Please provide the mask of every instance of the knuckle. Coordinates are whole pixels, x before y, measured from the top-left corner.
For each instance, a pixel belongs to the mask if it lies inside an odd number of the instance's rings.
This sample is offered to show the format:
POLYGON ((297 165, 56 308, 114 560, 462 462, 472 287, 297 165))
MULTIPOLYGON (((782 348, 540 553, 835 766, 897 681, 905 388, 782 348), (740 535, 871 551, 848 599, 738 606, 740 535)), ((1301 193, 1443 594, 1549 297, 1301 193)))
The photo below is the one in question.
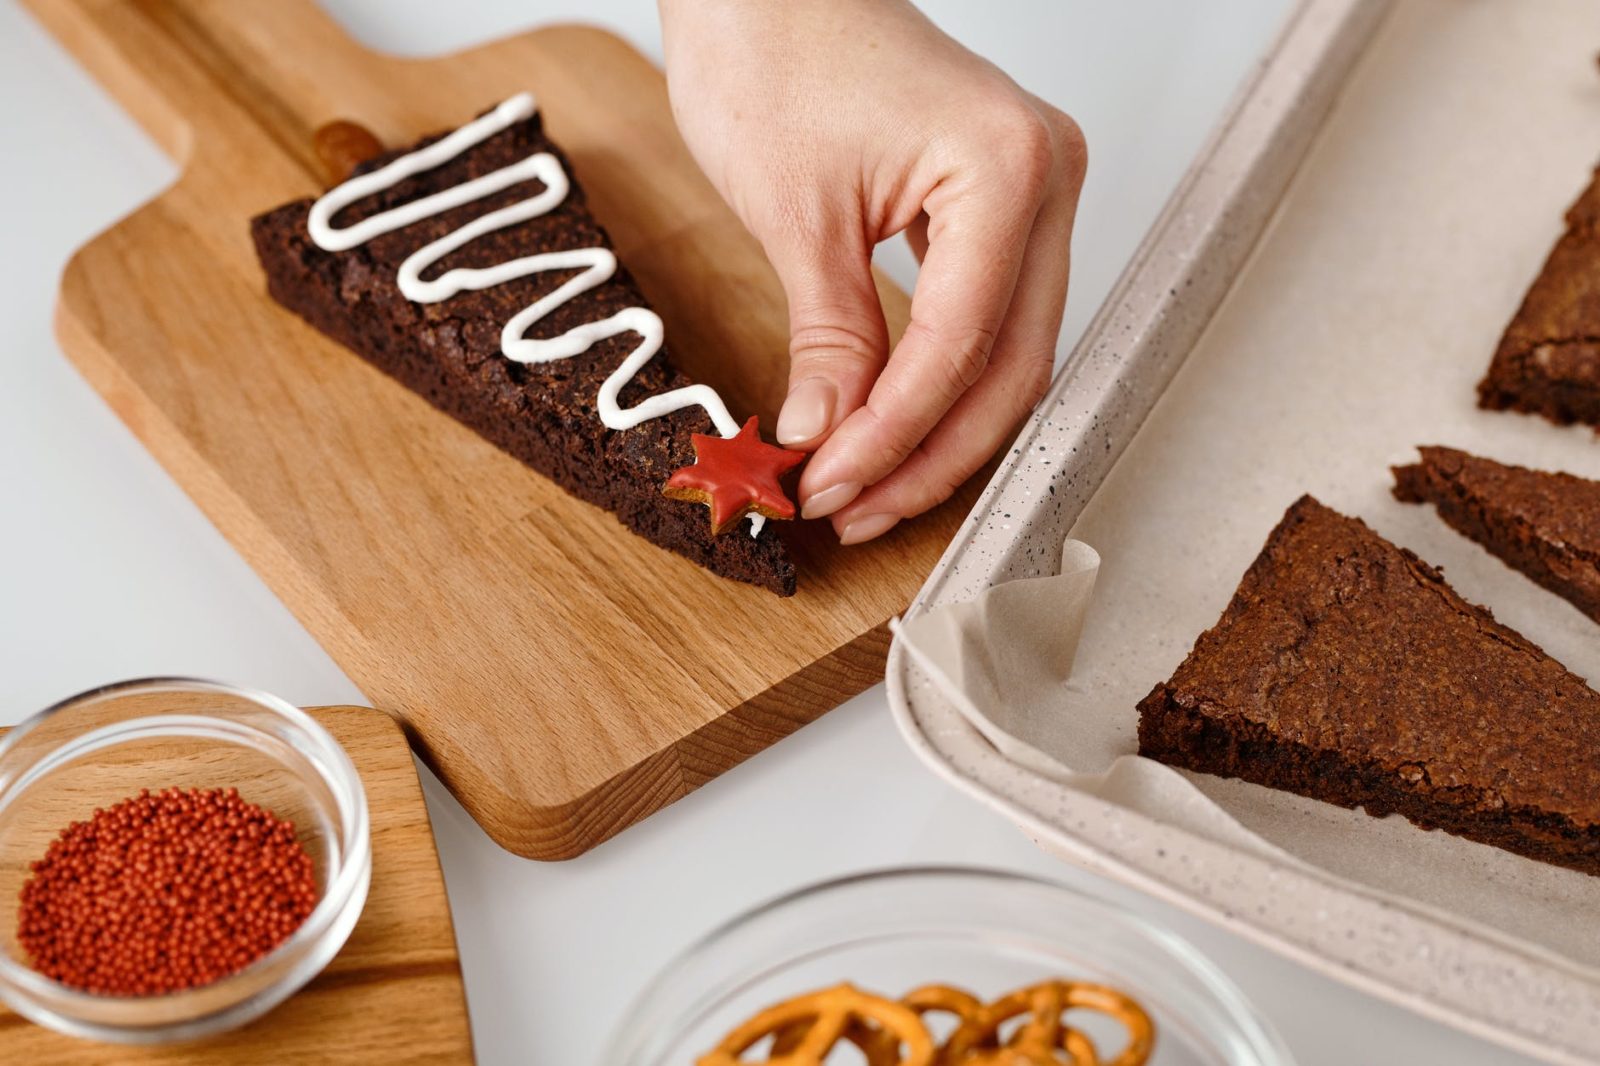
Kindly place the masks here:
POLYGON ((1019 416, 1029 414, 1046 395, 1053 380, 1054 364, 1049 352, 1044 357, 1031 363, 1023 374, 1017 393, 1019 416))
POLYGON ((970 389, 979 379, 987 367, 995 338, 994 331, 975 326, 951 331, 943 346, 943 364, 949 377, 950 392, 957 395, 970 389))
POLYGON ((902 502, 903 509, 911 514, 921 513, 949 499, 981 464, 981 460, 973 463, 963 460, 952 462, 948 456, 942 459, 932 451, 919 445, 908 460, 908 466, 913 465, 917 471, 912 492, 902 502))
POLYGON ((1032 108, 1020 105, 1011 109, 1010 114, 996 121, 995 130, 1001 145, 1000 159, 1008 182, 1016 195, 1032 198, 1041 196, 1056 167, 1055 134, 1049 122, 1032 108))
POLYGON ((876 365, 882 362, 882 343, 858 328, 846 325, 812 325, 798 328, 792 333, 789 348, 791 366, 804 365, 813 369, 837 367, 854 369, 866 365, 876 365))
POLYGON ((936 328, 914 319, 908 326, 902 344, 908 339, 925 351, 936 375, 935 380, 938 395, 951 402, 972 387, 987 368, 995 338, 994 331, 980 326, 945 328, 936 328))
POLYGON ((1087 141, 1079 124, 1069 114, 1037 101, 1034 106, 1018 105, 1008 108, 1005 117, 996 120, 993 127, 997 141, 995 156, 999 161, 999 169, 1013 196, 1037 202, 1053 186, 1064 185, 1074 189, 1081 188, 1088 161, 1087 141))
POLYGON ((1046 119, 1051 129, 1053 150, 1059 171, 1064 178, 1075 184, 1080 184, 1088 163, 1088 150, 1087 141, 1079 124, 1070 116, 1064 112, 1051 108, 1046 112, 1046 119))
POLYGON ((884 418, 870 397, 866 409, 871 414, 879 429, 873 463, 884 473, 900 468, 921 443, 922 435, 914 425, 902 419, 884 418))

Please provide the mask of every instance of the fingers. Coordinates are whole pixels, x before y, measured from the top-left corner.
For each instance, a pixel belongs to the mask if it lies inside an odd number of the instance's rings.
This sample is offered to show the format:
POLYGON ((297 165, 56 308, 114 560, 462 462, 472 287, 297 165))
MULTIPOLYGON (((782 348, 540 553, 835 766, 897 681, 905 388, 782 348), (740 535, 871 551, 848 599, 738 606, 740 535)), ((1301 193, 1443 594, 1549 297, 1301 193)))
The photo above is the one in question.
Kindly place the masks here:
POLYGON ((849 505, 832 515, 831 521, 842 545, 853 545, 879 537, 907 518, 922 513, 947 499, 1002 446, 1048 388, 1052 362, 1045 358, 1036 358, 985 377, 986 388, 974 388, 890 476, 860 493, 849 505))
POLYGON ((788 297, 791 340, 789 390, 774 431, 780 445, 809 450, 821 443, 844 418, 862 405, 888 354, 888 334, 871 271, 870 248, 863 234, 840 240, 819 239, 814 232, 768 239, 766 247, 788 297))
POLYGON ((884 534, 905 518, 920 514, 948 498, 1005 443, 1047 390, 1053 367, 1053 342, 1041 339, 1029 344, 1009 344, 1003 338, 988 372, 890 475, 858 494, 850 503, 833 514, 831 520, 842 545, 858 544, 884 534))
POLYGON ((1019 279, 985 373, 951 407, 898 467, 832 514, 833 524, 843 544, 858 543, 880 535, 906 517, 917 515, 945 500, 1001 447, 1048 389, 1070 272, 1070 242, 1083 170, 1082 139, 1073 128, 1064 131, 1061 169, 1040 208, 1021 259, 1019 279))
POLYGON ((1056 144, 1051 128, 1033 110, 1023 109, 1024 118, 1004 133, 1005 152, 971 177, 940 183, 925 200, 928 246, 912 301, 911 322, 861 408, 848 415, 818 449, 802 477, 799 492, 806 518, 835 513, 865 487, 876 484, 899 466, 984 373, 1014 297, 1025 247, 1056 171, 1056 144))

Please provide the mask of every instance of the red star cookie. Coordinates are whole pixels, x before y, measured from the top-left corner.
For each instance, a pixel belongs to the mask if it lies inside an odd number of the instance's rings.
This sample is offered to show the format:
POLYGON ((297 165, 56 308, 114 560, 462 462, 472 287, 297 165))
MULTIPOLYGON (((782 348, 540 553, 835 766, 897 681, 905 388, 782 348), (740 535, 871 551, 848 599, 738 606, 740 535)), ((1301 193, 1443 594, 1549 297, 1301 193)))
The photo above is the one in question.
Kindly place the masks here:
POLYGON ((703 503, 710 507, 713 534, 722 534, 752 512, 773 519, 793 519, 797 510, 778 482, 782 475, 804 461, 806 454, 770 445, 760 440, 755 416, 750 417, 736 436, 729 438, 700 434, 691 435, 697 462, 673 472, 662 491, 669 497, 703 503))

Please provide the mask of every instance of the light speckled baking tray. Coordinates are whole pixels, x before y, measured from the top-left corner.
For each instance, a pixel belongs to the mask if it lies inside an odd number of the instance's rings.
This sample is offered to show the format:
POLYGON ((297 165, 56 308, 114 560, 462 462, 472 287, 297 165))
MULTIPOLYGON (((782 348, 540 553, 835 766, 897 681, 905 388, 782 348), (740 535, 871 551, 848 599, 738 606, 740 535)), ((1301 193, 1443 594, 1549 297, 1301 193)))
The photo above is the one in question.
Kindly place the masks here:
MULTIPOLYGON (((1056 572, 1062 542, 1089 509, 1089 527, 1117 528, 1089 506, 1201 338, 1248 344, 1252 321, 1306 313, 1307 328, 1338 329, 1311 281, 1268 294, 1230 292, 1254 251, 1312 231, 1280 209, 1302 160, 1331 168, 1327 143, 1314 152, 1343 89, 1372 50, 1396 66, 1397 41, 1384 39, 1387 26, 1421 19, 1418 6, 1393 14, 1388 0, 1304 0, 1195 163, 906 617, 971 599, 998 583, 1056 572)), ((1003 756, 937 689, 896 640, 887 665, 890 700, 912 747, 942 775, 1008 814, 1050 850, 1157 895, 1355 986, 1552 1063, 1600 1061, 1600 973, 1583 951, 1567 954, 1461 913, 1364 885, 1360 879, 1225 846, 1142 812, 1059 783, 1003 756)), ((1522 580, 1452 544, 1450 532, 1418 544, 1431 514, 1383 511, 1384 470, 1363 456, 1369 487, 1351 488, 1341 473, 1307 485, 1344 510, 1413 524, 1400 539, 1431 557, 1442 551, 1470 599, 1490 600, 1522 580)), ((1526 238, 1520 257, 1501 267, 1494 300, 1514 300, 1553 238, 1560 211, 1541 182, 1530 206, 1504 213, 1526 238), (1547 213, 1550 233, 1529 232, 1547 213)), ((1491 424, 1499 454, 1535 449, 1550 430, 1520 416, 1463 414, 1446 428, 1474 434, 1491 424)), ((1380 155, 1416 116, 1382 125, 1393 97, 1377 96, 1369 75, 1360 96, 1380 155)), ((1483 323, 1504 320, 1510 307, 1475 308, 1465 345, 1477 345, 1465 374, 1481 372, 1495 339, 1483 323)), ((1209 620, 1222 608, 1244 563, 1203 559, 1209 620)), ((1237 524, 1257 549, 1271 524, 1228 515, 1273 494, 1251 486, 1245 502, 1214 499, 1214 521, 1237 524)), ((1527 630, 1581 673, 1570 634, 1593 635, 1563 620, 1564 633, 1527 630)), ((1300 477, 1268 449, 1259 460, 1273 492, 1300 477)), ((1447 54, 1458 27, 1444 8, 1427 32, 1447 54)), ((1551 182, 1575 195, 1586 172, 1563 158, 1551 182)), ((1199 630, 1186 616, 1165 640, 1179 656, 1199 630)), ((1407 77, 1428 78, 1451 66, 1423 55, 1407 77)), ((1373 292, 1391 287, 1422 301, 1409 278, 1376 278, 1373 292)), ((1112 478, 1127 510, 1133 475, 1126 464, 1112 478)), ((1130 452, 1146 464, 1163 454, 1159 443, 1130 452)), ((1600 144, 1600 127, 1592 141, 1566 154, 1590 157, 1600 144)), ((1471 412, 1470 387, 1446 401, 1471 412)), ((1202 410, 1227 431, 1227 411, 1202 410)), ((1433 209, 1430 200, 1401 204, 1395 210, 1433 209)), ((1460 247, 1430 254, 1474 254, 1465 237, 1460 247)), ((1402 302, 1372 313, 1404 317, 1402 302)), ((1332 198, 1294 209, 1340 208, 1332 198)), ((1401 375, 1400 389, 1431 386, 1401 375)), ((1099 544, 1108 559, 1123 545, 1099 544)), ((1507 21, 1508 38, 1528 28, 1507 21)), ((1472 436, 1444 440, 1472 447, 1472 436)), ((1583 447, 1569 434, 1560 447, 1583 447)), ((1566 51, 1600 45, 1600 37, 1566 51)))

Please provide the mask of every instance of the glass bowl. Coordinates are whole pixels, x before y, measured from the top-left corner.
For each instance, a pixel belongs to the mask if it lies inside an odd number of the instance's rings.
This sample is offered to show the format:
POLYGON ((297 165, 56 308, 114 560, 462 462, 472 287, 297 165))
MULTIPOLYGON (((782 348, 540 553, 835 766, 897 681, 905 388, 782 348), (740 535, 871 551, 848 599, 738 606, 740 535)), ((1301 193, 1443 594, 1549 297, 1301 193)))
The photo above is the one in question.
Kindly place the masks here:
POLYGON ((322 970, 345 943, 366 901, 371 869, 368 811, 360 778, 344 750, 311 716, 275 697, 211 682, 187 679, 148 679, 106 686, 65 700, 25 721, 0 740, 0 998, 20 1015, 64 1033, 111 1042, 146 1044, 192 1039, 237 1027, 273 1008, 322 970), (239 972, 202 987, 157 996, 127 997, 86 994, 31 970, 17 939, 18 897, 30 867, 66 825, 147 789, 153 793, 170 786, 206 789, 236 787, 242 798, 292 821, 315 867, 320 900, 303 924, 278 947, 239 972))
MULTIPOLYGON (((1064 886, 1008 873, 956 868, 922 868, 860 875, 813 886, 759 907, 711 933, 668 965, 628 1010, 604 1061, 610 1066, 691 1066, 733 1028, 765 1008, 803 993, 845 982, 893 998, 928 982, 957 985, 988 1001, 1005 992, 1057 976, 1109 985, 1133 996, 1149 1011, 1157 1032, 1151 1066, 1285 1066, 1293 1061, 1280 1040, 1227 977, 1182 939, 1117 908, 1064 886)), ((1068 1019, 1092 1036, 1107 1061, 1126 1039, 1111 1018, 1073 1015, 1068 1019)), ((842 1044, 828 1062, 861 1062, 856 1050, 842 1044)), ((928 1018, 937 1039, 948 1031, 928 1018)))

